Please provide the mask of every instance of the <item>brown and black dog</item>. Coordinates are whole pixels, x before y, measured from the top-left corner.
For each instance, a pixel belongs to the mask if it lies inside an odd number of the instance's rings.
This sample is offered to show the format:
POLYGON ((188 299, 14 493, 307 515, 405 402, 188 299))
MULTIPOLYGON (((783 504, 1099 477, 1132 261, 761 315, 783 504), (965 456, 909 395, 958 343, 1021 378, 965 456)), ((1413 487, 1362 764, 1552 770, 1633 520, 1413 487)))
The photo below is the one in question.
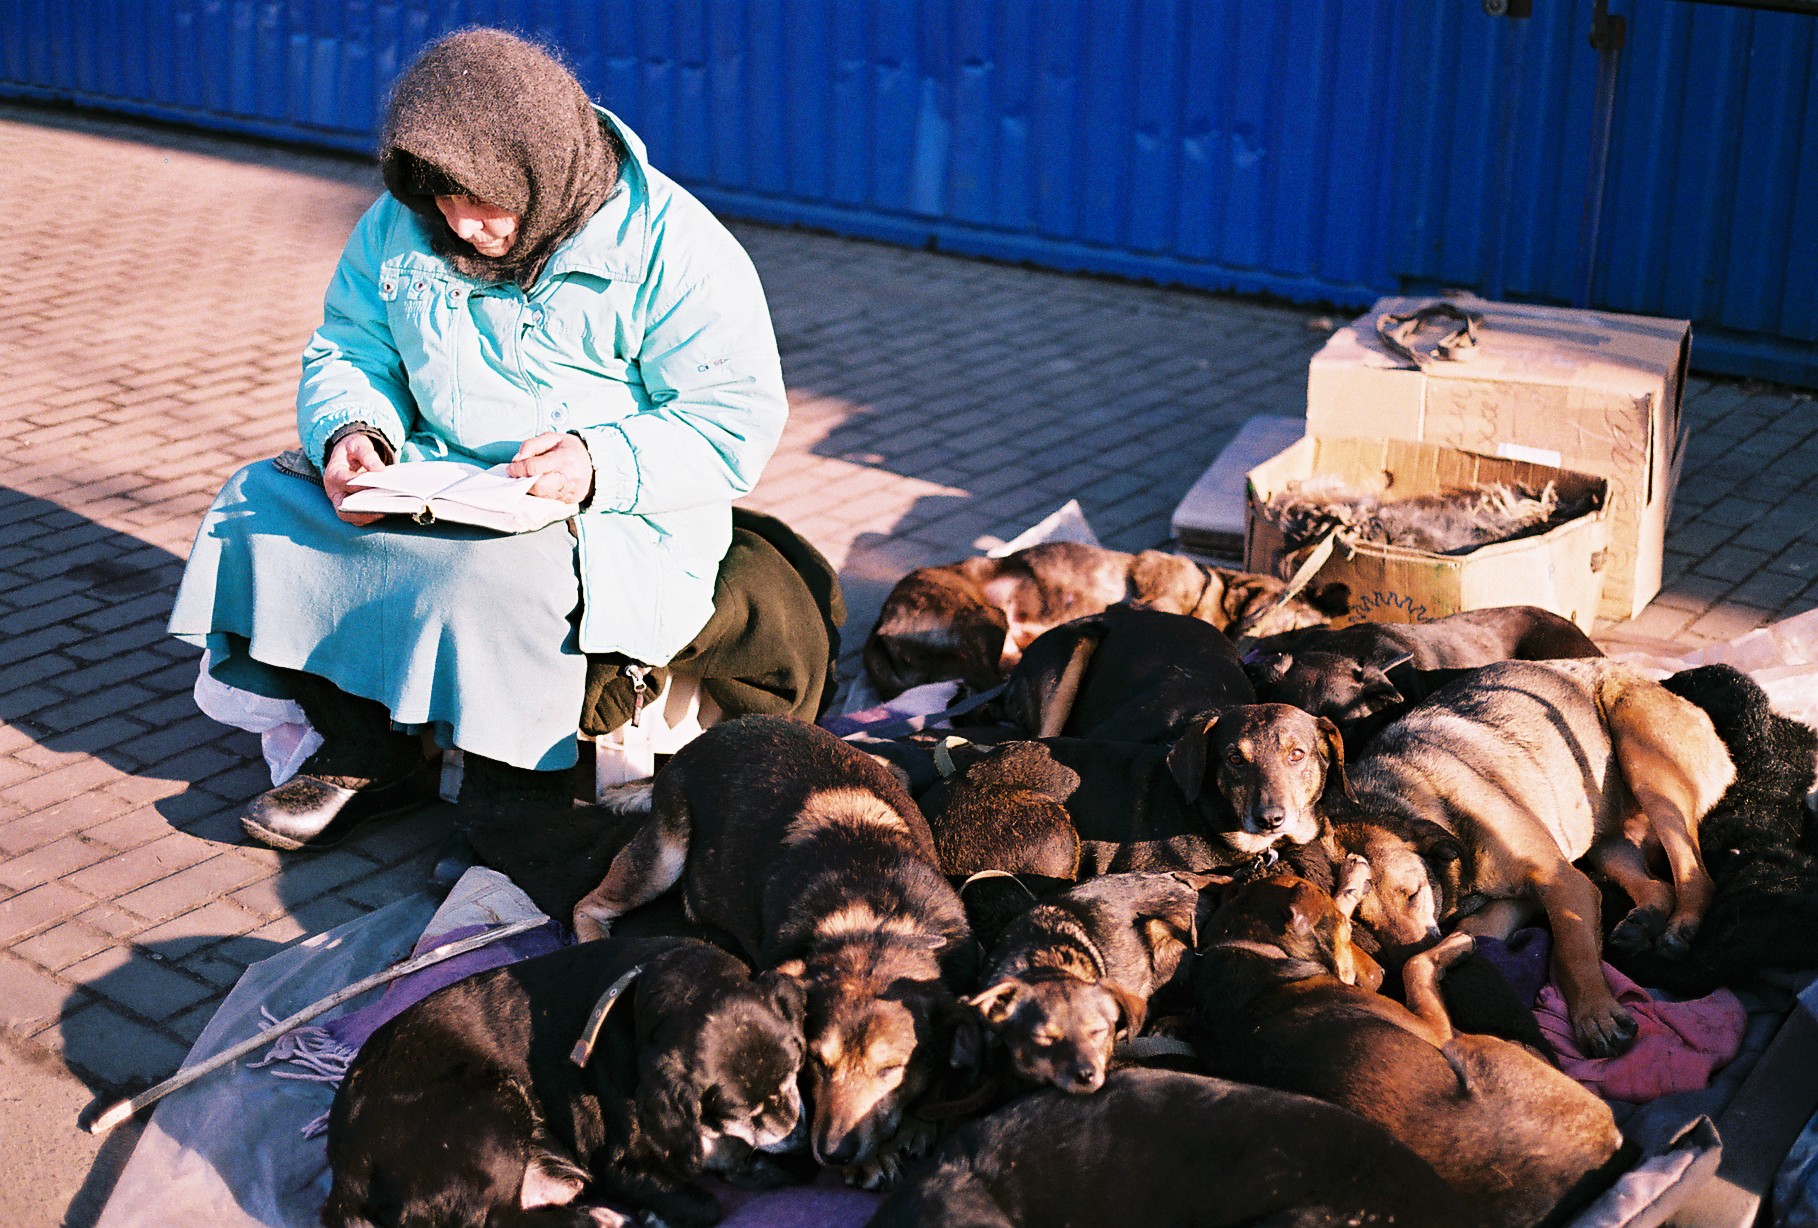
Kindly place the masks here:
POLYGON ((1353 754, 1393 718, 1468 670, 1506 660, 1546 660, 1602 657, 1602 651, 1570 620, 1536 606, 1508 606, 1467 611, 1419 624, 1359 623, 1340 628, 1308 628, 1264 638, 1245 653, 1244 665, 1261 699, 1294 705, 1338 723, 1353 754))
POLYGON ((997 869, 1015 873, 1051 874, 1071 863, 1080 877, 1127 871, 1211 872, 1242 864, 1283 846, 1312 846, 1328 835, 1327 809, 1348 791, 1341 738, 1332 723, 1284 705, 1247 705, 1200 717, 1170 747, 1071 738, 1009 743, 964 760, 961 782, 925 796, 939 847, 966 851, 965 866, 947 865, 949 872, 997 869), (1014 758, 1015 770, 1001 775, 1023 786, 997 789, 985 782, 994 760, 1014 758))
POLYGON ((1209 567, 1158 550, 1133 554, 1075 543, 1051 543, 1030 547, 1000 559, 981 557, 912 571, 894 586, 864 647, 863 660, 872 684, 884 699, 929 682, 960 678, 975 693, 996 685, 1028 645, 1048 629, 1127 600, 1200 619, 1230 633, 1264 635, 1327 623, 1349 603, 1342 586, 1284 601, 1287 585, 1273 577, 1209 567))
POLYGON ((971 987, 976 957, 960 899, 939 870, 928 825, 895 776, 872 758, 818 727, 786 718, 750 717, 714 726, 677 753, 655 779, 648 822, 613 861, 603 883, 575 907, 575 929, 584 939, 679 882, 691 918, 729 932, 757 964, 803 982, 808 1002, 806 1081, 812 1108, 810 1139, 816 1158, 870 1184, 889 1177, 907 1153, 930 1140, 927 1130, 909 1116, 911 1106, 948 1066, 957 1033, 975 1028, 957 993, 971 987))
POLYGON ((1448 685, 1380 733, 1349 774, 1366 827, 1372 814, 1412 825, 1411 834, 1386 831, 1351 844, 1378 864, 1419 854, 1436 827, 1456 840, 1427 865, 1440 890, 1434 918, 1395 894, 1374 893, 1375 924, 1387 942, 1416 942, 1453 914, 1484 904, 1460 923, 1471 933, 1505 937, 1527 917, 1531 901, 1544 908, 1554 935, 1553 973, 1564 995, 1579 1046, 1600 1057, 1625 1049, 1635 1033, 1634 1019, 1617 1003, 1602 972, 1599 889, 1573 862, 1584 858, 1620 885, 1636 905, 1610 936, 1613 945, 1683 954, 1712 896, 1699 847, 1698 824, 1734 780, 1734 764, 1704 711, 1622 663, 1600 660, 1506 662, 1485 667, 1448 685), (1659 854, 1670 868, 1671 883, 1654 878, 1648 863, 1659 854))
POLYGON ((1491 1037, 1454 1033, 1439 994, 1439 976, 1449 962, 1469 952, 1472 940, 1461 934, 1408 961, 1403 973, 1409 1008, 1375 992, 1382 970, 1352 945, 1349 914, 1367 888, 1368 867, 1355 858, 1341 873, 1337 899, 1294 877, 1267 878, 1231 890, 1204 929, 1193 976, 1192 1039, 1210 1073, 1329 1100, 1378 1124, 1418 1154, 1497 1225, 1532 1225, 1579 1195, 1622 1144, 1609 1108, 1570 1078, 1520 1047, 1491 1037))
POLYGON ((964 1001, 979 1013, 987 1029, 1002 1042, 1019 1077, 1075 1093, 1090 1093, 1102 1087, 1117 1039, 1141 1033, 1151 996, 1172 978, 1192 943, 1199 887, 1189 878, 1155 872, 1099 876, 1033 907, 1011 923, 988 957, 980 991, 964 1001))

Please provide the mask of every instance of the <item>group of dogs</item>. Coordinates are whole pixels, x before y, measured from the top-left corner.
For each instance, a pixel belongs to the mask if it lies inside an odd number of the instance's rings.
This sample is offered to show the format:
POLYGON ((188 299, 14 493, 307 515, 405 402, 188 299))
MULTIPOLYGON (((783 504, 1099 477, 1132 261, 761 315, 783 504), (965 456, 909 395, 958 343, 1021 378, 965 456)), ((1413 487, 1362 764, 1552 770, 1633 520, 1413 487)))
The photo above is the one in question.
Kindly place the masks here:
POLYGON ((1618 884, 1632 902, 1606 939, 1611 948, 1683 959, 1713 894, 1699 847, 1700 822, 1737 783, 1738 765, 1710 712, 1675 691, 1716 695, 1719 723, 1762 718, 1766 701, 1743 675, 1717 668, 1661 684, 1606 658, 1571 622, 1530 606, 1471 612, 1419 626, 1326 627, 1342 591, 1295 598, 1273 579, 1211 569, 1172 556, 1057 545, 911 573, 889 597, 863 658, 884 695, 942 678, 1003 691, 961 730, 848 740, 801 721, 755 716, 710 727, 610 814, 575 811, 620 833, 596 885, 572 901, 577 946, 470 978, 405 1011, 363 1047, 330 1113, 328 1225, 620 1225, 629 1211, 680 1228, 719 1218, 705 1175, 761 1186, 801 1180, 823 1165, 888 1194, 875 1225, 1251 1224, 1536 1224, 1567 1215, 1630 1160, 1608 1107, 1549 1063, 1531 1013, 1472 947, 1543 912, 1554 936, 1553 967, 1579 1048, 1597 1056, 1623 1051, 1636 1031, 1603 974, 1602 893, 1583 866, 1618 884), (686 920, 637 926, 679 897, 686 920))

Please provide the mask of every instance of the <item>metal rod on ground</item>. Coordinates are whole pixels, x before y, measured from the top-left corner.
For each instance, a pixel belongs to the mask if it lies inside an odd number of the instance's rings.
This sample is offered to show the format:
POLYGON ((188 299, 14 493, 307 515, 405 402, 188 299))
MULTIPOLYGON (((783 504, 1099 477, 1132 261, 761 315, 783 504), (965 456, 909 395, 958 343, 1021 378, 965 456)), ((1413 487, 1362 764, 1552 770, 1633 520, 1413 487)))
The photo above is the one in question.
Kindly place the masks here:
POLYGON ((540 915, 509 923, 435 948, 366 977, 306 1007, 261 1032, 193 1066, 179 1070, 175 1075, 129 1099, 115 1103, 100 1113, 86 1128, 90 1134, 103 1134, 124 1122, 140 1109, 255 1050, 325 1012, 377 986, 546 923, 549 919, 540 915))

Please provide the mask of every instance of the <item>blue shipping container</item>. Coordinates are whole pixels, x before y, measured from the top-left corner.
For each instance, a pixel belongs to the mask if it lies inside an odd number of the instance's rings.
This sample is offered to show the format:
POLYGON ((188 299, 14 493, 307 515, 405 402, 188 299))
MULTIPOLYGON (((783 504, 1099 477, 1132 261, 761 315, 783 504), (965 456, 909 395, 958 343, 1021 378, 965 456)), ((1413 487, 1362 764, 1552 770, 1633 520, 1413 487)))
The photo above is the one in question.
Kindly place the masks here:
POLYGON ((1606 77, 1591 43, 1594 0, 1542 0, 1526 20, 1488 16, 1475 0, 960 0, 179 0, 0 0, 0 96, 49 99, 342 149, 370 151, 388 83, 429 38, 465 24, 503 25, 559 44, 591 91, 641 131, 657 161, 721 213, 1035 264, 1359 308, 1383 293, 1464 286, 1489 296, 1691 318, 1697 367, 1818 386, 1818 16, 1661 0, 1612 0, 1626 35, 1606 77))

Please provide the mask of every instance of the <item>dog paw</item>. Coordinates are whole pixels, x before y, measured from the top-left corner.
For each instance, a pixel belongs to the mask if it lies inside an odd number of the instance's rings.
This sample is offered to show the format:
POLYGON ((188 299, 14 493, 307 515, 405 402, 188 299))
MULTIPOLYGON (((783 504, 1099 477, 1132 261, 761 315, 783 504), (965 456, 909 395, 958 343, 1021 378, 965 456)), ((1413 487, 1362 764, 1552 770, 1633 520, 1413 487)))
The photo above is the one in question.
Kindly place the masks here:
POLYGON ((1629 1048, 1637 1034, 1638 1026, 1632 1015, 1612 1001, 1608 1006, 1586 1012, 1573 1018, 1574 1034, 1580 1049, 1589 1056, 1600 1058, 1616 1056, 1629 1048))
POLYGON ((933 1124, 917 1118, 905 1117, 894 1135, 880 1146, 872 1160, 850 1166, 845 1171, 847 1183, 869 1191, 883 1190, 895 1185, 911 1161, 926 1154, 938 1135, 938 1129, 933 1124))
POLYGON ((1443 973, 1470 955, 1475 949, 1474 939, 1469 933, 1455 932, 1438 943, 1426 953, 1431 960, 1436 971, 1443 973))
POLYGON ((1689 955, 1691 946, 1700 926, 1695 920, 1671 924, 1662 935, 1656 945, 1657 952, 1664 958, 1675 959, 1683 959, 1689 955))
POLYGON ((1666 929, 1666 916, 1661 909, 1649 906, 1639 906, 1632 909, 1612 931, 1607 941, 1608 947, 1616 952, 1633 955, 1653 948, 1666 929))

